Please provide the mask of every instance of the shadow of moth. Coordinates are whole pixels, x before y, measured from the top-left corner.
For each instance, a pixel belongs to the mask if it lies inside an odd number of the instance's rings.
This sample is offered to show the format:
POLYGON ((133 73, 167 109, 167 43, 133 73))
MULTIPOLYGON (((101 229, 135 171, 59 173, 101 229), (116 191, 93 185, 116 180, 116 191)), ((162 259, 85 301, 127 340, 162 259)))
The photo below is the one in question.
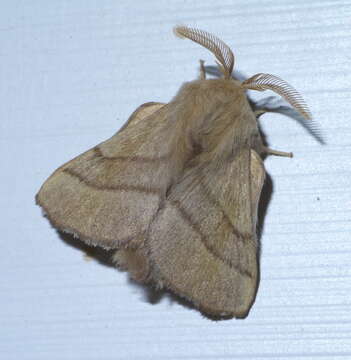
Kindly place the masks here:
POLYGON ((212 51, 223 76, 218 79, 206 79, 204 64, 200 60, 200 76, 197 80, 185 83, 169 103, 148 103, 140 106, 131 116, 121 130, 109 139, 60 167, 44 183, 36 197, 37 203, 42 207, 53 226, 62 231, 72 233, 88 244, 115 250, 113 257, 117 266, 127 270, 136 281, 166 288, 192 302, 200 311, 211 316, 246 317, 255 298, 258 284, 258 244, 256 229, 258 203, 265 176, 265 170, 260 156, 267 154, 289 156, 293 154, 269 149, 263 145, 259 132, 255 113, 250 108, 246 95, 247 88, 262 91, 268 89, 280 94, 305 118, 311 118, 308 108, 296 90, 276 76, 260 73, 242 82, 231 78, 235 58, 230 48, 218 38, 204 31, 179 25, 174 30, 176 35, 190 39, 212 51))

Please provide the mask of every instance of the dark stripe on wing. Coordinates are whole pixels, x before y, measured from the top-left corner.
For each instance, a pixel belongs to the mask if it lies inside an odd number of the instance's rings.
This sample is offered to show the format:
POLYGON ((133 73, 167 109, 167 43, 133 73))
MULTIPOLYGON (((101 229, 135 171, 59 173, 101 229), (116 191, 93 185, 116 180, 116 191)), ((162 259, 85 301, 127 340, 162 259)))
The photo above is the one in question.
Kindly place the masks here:
POLYGON ((181 205, 180 201, 169 201, 170 204, 177 209, 182 217, 199 236, 203 244, 210 253, 217 258, 242 275, 250 278, 254 278, 252 274, 246 270, 228 260, 224 258, 217 252, 215 248, 210 245, 208 240, 206 236, 202 233, 199 226, 186 211, 181 205))

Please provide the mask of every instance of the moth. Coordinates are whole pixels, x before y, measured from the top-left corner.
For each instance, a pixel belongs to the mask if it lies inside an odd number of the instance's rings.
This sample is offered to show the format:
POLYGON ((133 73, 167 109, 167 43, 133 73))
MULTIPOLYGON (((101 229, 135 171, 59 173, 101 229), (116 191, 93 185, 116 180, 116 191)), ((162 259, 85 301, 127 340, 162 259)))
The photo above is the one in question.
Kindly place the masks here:
POLYGON ((258 205, 265 175, 261 156, 267 154, 289 156, 293 154, 270 149, 264 146, 258 129, 257 116, 250 107, 246 94, 247 89, 262 91, 268 89, 279 94, 307 119, 312 118, 309 109, 297 91, 284 81, 274 75, 259 73, 242 82, 233 79, 234 54, 225 43, 208 32, 184 26, 176 26, 173 32, 180 37, 187 38, 203 46, 213 53, 222 76, 217 79, 206 79, 204 64, 200 59, 200 78, 184 83, 171 101, 167 104, 151 102, 137 108, 126 123, 115 135, 60 167, 47 179, 36 196, 36 200, 53 226, 59 230, 73 234, 89 245, 114 250, 113 259, 117 266, 128 271, 136 281, 167 289, 188 300, 203 313, 210 316, 243 318, 247 315, 254 301, 258 285, 258 244, 256 229, 258 205))

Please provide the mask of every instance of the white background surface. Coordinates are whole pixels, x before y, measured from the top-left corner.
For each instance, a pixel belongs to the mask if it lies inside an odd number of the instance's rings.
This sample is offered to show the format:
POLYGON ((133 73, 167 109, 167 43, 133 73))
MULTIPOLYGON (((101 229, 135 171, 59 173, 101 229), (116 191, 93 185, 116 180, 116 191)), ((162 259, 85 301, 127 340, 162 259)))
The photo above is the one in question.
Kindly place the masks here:
POLYGON ((1 170, 0 335, 0 359, 7 359, 241 359, 351 359, 351 251, 350 162, 351 6, 351 1, 300 0, 184 1, 67 1, 3 1, 0 13, 0 134, 1 170), (322 146, 293 120, 278 114, 266 114, 260 119, 271 147, 294 152, 294 159, 272 157, 265 161, 266 168, 273 180, 273 191, 265 220, 262 240, 261 281, 256 301, 246 320, 211 321, 197 312, 165 297, 155 304, 148 302, 143 291, 128 281, 126 274, 92 261, 84 262, 81 251, 63 242, 34 204, 34 196, 45 179, 60 165, 112 135, 138 105, 148 101, 169 101, 183 82, 198 76, 198 58, 204 58, 209 65, 214 63, 212 55, 195 44, 174 38, 171 28, 180 23, 202 28, 219 36, 233 48, 236 56, 236 69, 249 76, 259 72, 277 74, 301 91, 325 134, 327 145, 322 146))

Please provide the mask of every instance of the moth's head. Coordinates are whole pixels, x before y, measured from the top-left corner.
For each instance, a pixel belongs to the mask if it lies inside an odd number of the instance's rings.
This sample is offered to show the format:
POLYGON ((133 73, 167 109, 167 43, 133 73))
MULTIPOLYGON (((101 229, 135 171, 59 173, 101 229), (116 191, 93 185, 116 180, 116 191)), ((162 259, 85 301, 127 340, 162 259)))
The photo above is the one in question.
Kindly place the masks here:
MULTIPOLYGON (((216 62, 225 80, 233 81, 232 75, 235 59, 232 50, 221 40, 215 36, 205 31, 184 26, 177 26, 173 29, 176 36, 183 38, 188 38, 210 50, 216 56, 216 62)), ((312 117, 307 105, 300 94, 290 85, 279 77, 269 74, 259 73, 242 82, 235 81, 240 88, 262 91, 267 90, 271 90, 277 93, 287 101, 306 119, 311 119, 312 117)))

